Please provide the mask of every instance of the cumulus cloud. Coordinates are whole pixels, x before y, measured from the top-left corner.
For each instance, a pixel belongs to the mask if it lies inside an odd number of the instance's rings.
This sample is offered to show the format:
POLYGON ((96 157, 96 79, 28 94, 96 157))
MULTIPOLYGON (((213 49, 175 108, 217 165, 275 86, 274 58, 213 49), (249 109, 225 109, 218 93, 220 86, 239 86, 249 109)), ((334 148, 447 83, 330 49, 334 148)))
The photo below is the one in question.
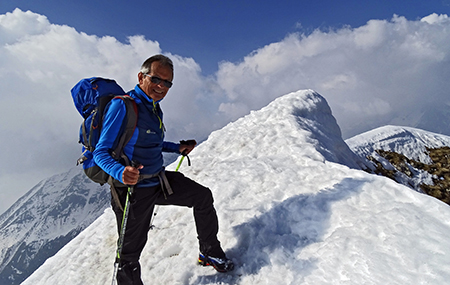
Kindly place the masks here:
POLYGON ((239 117, 264 106, 277 97, 301 89, 315 89, 327 99, 345 137, 403 118, 409 118, 426 105, 448 103, 449 77, 450 21, 446 15, 432 14, 416 22, 397 15, 390 20, 370 20, 364 26, 314 31, 308 34, 298 33, 254 51, 239 62, 220 62, 217 74, 201 76, 201 67, 193 59, 162 51, 157 41, 140 35, 130 35, 126 44, 113 38, 88 35, 69 26, 52 24, 45 16, 17 9, 0 16, 0 121, 2 160, 0 167, 0 212, 40 180, 74 166, 79 154, 77 135, 81 119, 73 106, 69 91, 80 78, 95 76, 114 78, 127 90, 134 87, 140 65, 150 54, 163 53, 173 58, 175 66, 174 86, 162 103, 168 132, 168 140, 192 139, 203 140, 212 131, 239 117))
POLYGON ((322 94, 328 101, 342 129, 343 134, 347 137, 390 122, 399 117, 406 117, 413 113, 419 113, 424 105, 448 102, 448 98, 450 67, 449 63, 450 47, 450 21, 446 15, 433 14, 418 21, 410 21, 400 16, 395 16, 390 20, 369 20, 366 25, 357 28, 347 27, 328 31, 317 30, 309 34, 291 34, 282 41, 268 45, 247 56, 239 63, 221 63, 217 76, 218 83, 226 93, 227 99, 220 108, 231 117, 246 114, 249 110, 260 108, 278 96, 300 89, 312 88, 322 94))
MULTIPOLYGON (((1 135, 0 146, 3 151, 0 167, 0 194, 6 199, 0 199, 0 212, 9 205, 40 180, 74 166, 80 152, 80 147, 77 142, 81 118, 74 108, 69 90, 82 78, 96 76, 116 79, 126 91, 132 89, 137 82, 137 74, 143 61, 150 56, 162 52, 158 42, 146 39, 142 36, 130 36, 127 43, 122 43, 111 37, 99 37, 86 34, 68 26, 51 24, 46 17, 29 11, 25 12, 18 9, 0 16, 0 122, 1 135), (14 198, 8 197, 12 190, 14 198)), ((194 60, 166 53, 173 59, 176 71, 173 90, 162 104, 167 107, 166 123, 170 131, 169 138, 176 140, 185 138, 194 128, 195 123, 186 118, 198 118, 200 126, 205 125, 210 129, 214 124, 204 117, 201 112, 202 98, 201 92, 208 88, 200 76, 200 68, 194 60)), ((192 134, 206 137, 208 130, 192 134)))
POLYGON ((435 13, 432 14, 421 19, 422 22, 426 22, 430 24, 443 23, 447 22, 448 20, 448 15, 443 14, 439 15, 435 13))

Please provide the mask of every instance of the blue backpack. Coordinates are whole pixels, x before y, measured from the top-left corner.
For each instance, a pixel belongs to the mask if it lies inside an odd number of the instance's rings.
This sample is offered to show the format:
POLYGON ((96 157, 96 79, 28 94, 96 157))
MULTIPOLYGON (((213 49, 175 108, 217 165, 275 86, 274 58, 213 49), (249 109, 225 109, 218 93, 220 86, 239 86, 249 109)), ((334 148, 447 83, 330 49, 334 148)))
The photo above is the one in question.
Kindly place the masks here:
POLYGON ((116 147, 111 152, 112 157, 117 160, 126 165, 130 165, 130 161, 123 152, 123 148, 130 140, 136 127, 137 119, 137 106, 132 97, 126 95, 126 93, 114 80, 97 77, 81 79, 71 90, 72 97, 76 108, 84 120, 80 127, 79 136, 79 143, 83 144, 81 157, 77 161, 77 165, 82 164, 85 174, 92 180, 97 183, 103 184, 108 183, 110 184, 119 182, 114 180, 95 163, 93 157, 93 152, 99 139, 102 127, 104 109, 112 99, 120 99, 125 102, 127 113, 125 126, 116 147))

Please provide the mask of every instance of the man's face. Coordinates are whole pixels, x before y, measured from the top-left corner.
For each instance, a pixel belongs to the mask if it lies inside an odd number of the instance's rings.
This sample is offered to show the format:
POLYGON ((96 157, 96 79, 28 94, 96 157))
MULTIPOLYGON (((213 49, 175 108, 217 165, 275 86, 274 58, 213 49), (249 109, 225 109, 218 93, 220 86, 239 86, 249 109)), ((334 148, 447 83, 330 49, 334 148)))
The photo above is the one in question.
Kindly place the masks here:
POLYGON ((164 81, 172 82, 173 78, 173 74, 170 68, 165 66, 161 66, 159 62, 153 62, 151 66, 150 72, 146 75, 140 72, 138 75, 139 85, 142 90, 152 99, 156 102, 164 98, 169 90, 169 87, 166 86, 164 81), (152 76, 162 79, 159 83, 154 83, 150 80, 152 76))

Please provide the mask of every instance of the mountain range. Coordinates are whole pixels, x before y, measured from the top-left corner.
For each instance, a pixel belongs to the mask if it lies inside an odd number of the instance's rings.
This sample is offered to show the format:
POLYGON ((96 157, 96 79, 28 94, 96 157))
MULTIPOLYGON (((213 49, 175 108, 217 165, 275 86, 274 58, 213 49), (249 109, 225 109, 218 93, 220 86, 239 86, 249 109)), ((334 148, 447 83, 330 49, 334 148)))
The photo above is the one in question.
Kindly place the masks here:
POLYGON ((95 220, 109 206, 109 189, 91 182, 78 167, 65 172, 41 181, 4 213, 0 217, 0 237, 2 241, 0 251, 0 284, 19 284, 45 261, 48 257, 53 255, 95 220))

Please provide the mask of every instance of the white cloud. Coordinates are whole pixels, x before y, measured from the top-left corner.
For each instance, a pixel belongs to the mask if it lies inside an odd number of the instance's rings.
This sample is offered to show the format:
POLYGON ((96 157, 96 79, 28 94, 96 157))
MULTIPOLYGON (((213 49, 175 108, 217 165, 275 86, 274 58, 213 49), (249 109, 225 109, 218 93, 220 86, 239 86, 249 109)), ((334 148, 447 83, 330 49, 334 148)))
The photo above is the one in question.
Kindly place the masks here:
POLYGON ((447 16, 434 14, 417 21, 409 21, 398 15, 389 20, 369 20, 366 25, 356 28, 346 27, 328 31, 317 30, 309 34, 291 34, 283 40, 256 50, 237 63, 221 62, 217 73, 207 77, 201 76, 201 67, 191 58, 186 58, 161 50, 158 42, 139 35, 131 35, 125 44, 112 37, 99 37, 81 32, 72 27, 50 23, 45 16, 17 10, 0 16, 0 122, 2 158, 0 169, 0 202, 0 212, 12 201, 8 193, 13 189, 16 199, 40 180, 74 165, 79 154, 78 129, 82 119, 74 109, 69 90, 81 78, 95 76, 114 78, 127 90, 134 87, 140 65, 148 56, 163 52, 173 59, 175 66, 174 86, 162 103, 170 140, 194 138, 198 140, 204 139, 213 130, 221 127, 254 109, 259 109, 277 97, 301 89, 313 89, 326 97, 345 137, 388 123, 398 117, 406 118, 429 102, 448 102, 450 66, 448 62, 450 53, 450 22, 447 16))
POLYGON ((50 24, 48 20, 45 16, 33 13, 31 11, 23 12, 19 9, 15 9, 12 13, 7 13, 3 15, 0 15, 0 23, 1 27, 0 34, 0 43, 5 44, 16 41, 20 38, 26 37, 42 33, 45 29, 50 27, 50 24))
MULTIPOLYGON (((72 27, 50 24, 46 17, 30 12, 16 11, 0 16, 0 128, 1 134, 0 147, 3 151, 0 169, 0 178, 3 182, 0 186, 0 212, 40 180, 74 166, 80 152, 80 147, 77 142, 79 126, 82 120, 73 105, 70 90, 81 78, 99 76, 116 79, 127 90, 132 89, 137 82, 137 74, 143 61, 150 56, 162 52, 157 41, 149 41, 142 36, 131 36, 125 44, 112 37, 98 37, 79 32, 72 27), (16 199, 11 201, 9 194, 12 190, 16 199)), ((163 104, 168 105, 166 111, 172 113, 165 118, 169 121, 168 128, 177 130, 173 136, 186 134, 177 125, 173 128, 170 123, 176 120, 189 126, 196 125, 187 118, 198 116, 199 109, 194 106, 195 98, 204 81, 199 78, 200 68, 193 60, 172 55, 176 71, 173 100, 170 95, 163 104)))
MULTIPOLYGON (((413 112, 419 112, 423 105, 431 101, 440 102, 448 99, 450 67, 449 63, 450 49, 450 22, 445 15, 432 15, 418 21, 409 21, 403 17, 394 15, 393 20, 369 20, 366 25, 357 28, 345 27, 340 29, 323 31, 317 30, 308 35, 293 33, 280 42, 271 44, 253 52, 238 63, 222 63, 218 72, 218 83, 226 93, 228 99, 227 106, 239 105, 240 113, 245 113, 252 109, 258 109, 280 95, 300 89, 311 88, 322 94, 328 101, 343 130, 344 136, 349 136, 389 122, 395 117, 413 112), (246 106, 248 110, 242 110, 242 103, 246 106)), ((236 113, 236 108, 221 109, 236 113)))
POLYGON ((365 49, 363 48, 373 49, 377 48, 382 45, 387 36, 388 29, 385 21, 375 20, 370 20, 366 25, 354 30, 349 32, 354 35, 354 39, 355 47, 365 49))
POLYGON ((426 22, 430 24, 443 23, 450 21, 448 15, 443 14, 439 15, 435 13, 434 13, 421 19, 422 22, 426 22))

